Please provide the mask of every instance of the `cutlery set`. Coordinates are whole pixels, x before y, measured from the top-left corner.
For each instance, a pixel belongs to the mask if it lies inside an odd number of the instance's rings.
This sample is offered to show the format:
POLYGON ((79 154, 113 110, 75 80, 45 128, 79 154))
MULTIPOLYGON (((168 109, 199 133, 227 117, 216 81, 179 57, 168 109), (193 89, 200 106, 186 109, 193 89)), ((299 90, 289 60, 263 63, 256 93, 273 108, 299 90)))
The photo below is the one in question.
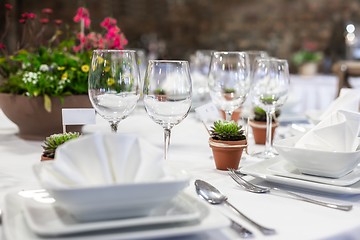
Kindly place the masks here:
MULTIPOLYGON (((247 191, 254 193, 270 193, 274 191, 282 192, 295 199, 322 206, 330 208, 344 211, 348 211, 352 210, 353 206, 351 205, 344 205, 321 201, 303 196, 296 193, 275 187, 266 187, 254 184, 250 182, 243 178, 246 175, 234 169, 228 169, 228 173, 231 178, 239 185, 247 191)), ((276 234, 276 230, 272 228, 265 227, 256 222, 243 213, 228 201, 228 197, 223 194, 216 188, 210 184, 202 180, 197 179, 195 182, 196 193, 205 200, 211 204, 215 205, 222 204, 227 206, 236 213, 240 215, 244 219, 257 229, 264 235, 272 235, 276 234)), ((231 228, 237 232, 241 238, 251 238, 254 236, 252 232, 230 218, 232 223, 231 228)))

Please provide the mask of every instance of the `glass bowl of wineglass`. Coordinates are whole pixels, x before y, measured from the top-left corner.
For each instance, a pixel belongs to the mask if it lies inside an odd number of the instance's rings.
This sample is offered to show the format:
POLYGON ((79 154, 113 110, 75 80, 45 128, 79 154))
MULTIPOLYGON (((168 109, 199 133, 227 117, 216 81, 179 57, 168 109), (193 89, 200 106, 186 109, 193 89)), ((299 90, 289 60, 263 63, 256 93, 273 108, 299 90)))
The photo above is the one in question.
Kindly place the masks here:
POLYGON ((265 110, 267 122, 265 151, 260 153, 254 154, 261 158, 270 158, 275 156, 278 154, 273 150, 272 143, 272 118, 275 113, 275 110, 281 107, 286 102, 290 85, 289 69, 287 60, 271 58, 256 59, 253 74, 253 82, 251 94, 254 105, 258 106, 265 110))
POLYGON ((250 64, 248 55, 244 52, 223 52, 213 51, 211 58, 208 83, 210 95, 213 103, 220 109, 226 113, 226 120, 231 120, 232 113, 243 104, 250 90, 250 64))
POLYGON ((145 74, 143 92, 143 99, 146 111, 150 118, 156 123, 162 126, 164 130, 164 159, 167 160, 170 135, 172 127, 180 123, 189 113, 191 106, 192 85, 191 81, 189 65, 187 61, 163 60, 150 60, 145 74))
POLYGON ((121 120, 126 118, 134 109, 140 97, 140 79, 139 68, 136 59, 136 52, 132 50, 94 50, 93 52, 88 81, 88 90, 90 101, 98 114, 110 123, 112 132, 117 132, 118 125, 121 120))

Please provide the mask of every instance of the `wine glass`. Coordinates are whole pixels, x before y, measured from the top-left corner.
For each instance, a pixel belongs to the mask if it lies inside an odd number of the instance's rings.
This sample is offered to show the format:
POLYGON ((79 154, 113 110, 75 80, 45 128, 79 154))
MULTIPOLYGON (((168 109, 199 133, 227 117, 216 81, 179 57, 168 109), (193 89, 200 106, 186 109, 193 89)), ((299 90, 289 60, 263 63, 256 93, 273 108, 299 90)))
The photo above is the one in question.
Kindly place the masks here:
POLYGON ((187 61, 159 60, 149 60, 148 66, 145 74, 143 91, 144 103, 147 114, 149 115, 151 119, 164 128, 164 159, 167 160, 169 143, 170 143, 170 135, 172 127, 181 122, 188 114, 191 107, 192 84, 191 81, 189 65, 187 61))
POLYGON ((223 52, 213 51, 210 64, 208 85, 211 98, 213 102, 218 108, 223 110, 226 114, 226 120, 230 121, 233 111, 241 106, 245 101, 250 89, 250 64, 248 55, 244 52, 223 52))
POLYGON ((140 96, 140 81, 139 68, 136 61, 136 52, 132 50, 94 50, 93 52, 88 81, 88 91, 90 100, 97 113, 109 122, 111 127, 112 132, 117 132, 118 125, 121 120, 126 118, 134 109, 140 96))
POLYGON ((290 85, 289 69, 287 60, 272 58, 264 59, 257 59, 254 66, 252 90, 251 94, 253 99, 254 104, 264 109, 266 113, 267 122, 265 151, 256 155, 262 158, 270 158, 278 154, 273 150, 272 143, 271 128, 272 130, 272 117, 274 114, 276 109, 281 107, 285 102, 287 98, 290 85))

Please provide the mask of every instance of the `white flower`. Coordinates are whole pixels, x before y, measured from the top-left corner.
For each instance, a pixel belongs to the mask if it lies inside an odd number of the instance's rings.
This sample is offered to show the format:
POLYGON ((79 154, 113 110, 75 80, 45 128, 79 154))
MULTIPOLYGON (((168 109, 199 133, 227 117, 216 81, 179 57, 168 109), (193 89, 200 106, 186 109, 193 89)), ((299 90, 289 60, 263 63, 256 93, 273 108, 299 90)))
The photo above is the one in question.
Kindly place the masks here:
POLYGON ((49 71, 49 66, 45 64, 41 64, 43 65, 40 65, 39 70, 43 72, 45 72, 49 71))
POLYGON ((24 83, 29 83, 36 84, 38 80, 38 73, 34 72, 25 72, 23 76, 23 79, 22 79, 24 83))

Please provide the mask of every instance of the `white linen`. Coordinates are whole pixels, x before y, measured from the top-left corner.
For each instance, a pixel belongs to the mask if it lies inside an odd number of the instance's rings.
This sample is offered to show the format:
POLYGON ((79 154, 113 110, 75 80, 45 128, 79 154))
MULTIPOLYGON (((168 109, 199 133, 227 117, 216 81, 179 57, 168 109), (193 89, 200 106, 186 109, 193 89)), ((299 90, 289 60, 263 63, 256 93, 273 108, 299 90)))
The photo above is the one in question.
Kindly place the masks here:
POLYGON ((43 168, 38 177, 42 184, 46 188, 56 188, 90 186, 149 181, 158 180, 164 177, 162 157, 161 151, 146 141, 134 135, 124 134, 101 133, 100 132, 82 137, 78 139, 70 141, 60 146, 56 151, 56 155, 54 160, 54 164, 49 165, 49 167, 43 168))
POLYGON ((330 151, 348 152, 352 152, 356 150, 359 144, 358 135, 360 131, 360 113, 348 111, 341 110, 332 113, 313 128, 303 135, 295 144, 295 148, 301 148, 317 150, 330 151))

